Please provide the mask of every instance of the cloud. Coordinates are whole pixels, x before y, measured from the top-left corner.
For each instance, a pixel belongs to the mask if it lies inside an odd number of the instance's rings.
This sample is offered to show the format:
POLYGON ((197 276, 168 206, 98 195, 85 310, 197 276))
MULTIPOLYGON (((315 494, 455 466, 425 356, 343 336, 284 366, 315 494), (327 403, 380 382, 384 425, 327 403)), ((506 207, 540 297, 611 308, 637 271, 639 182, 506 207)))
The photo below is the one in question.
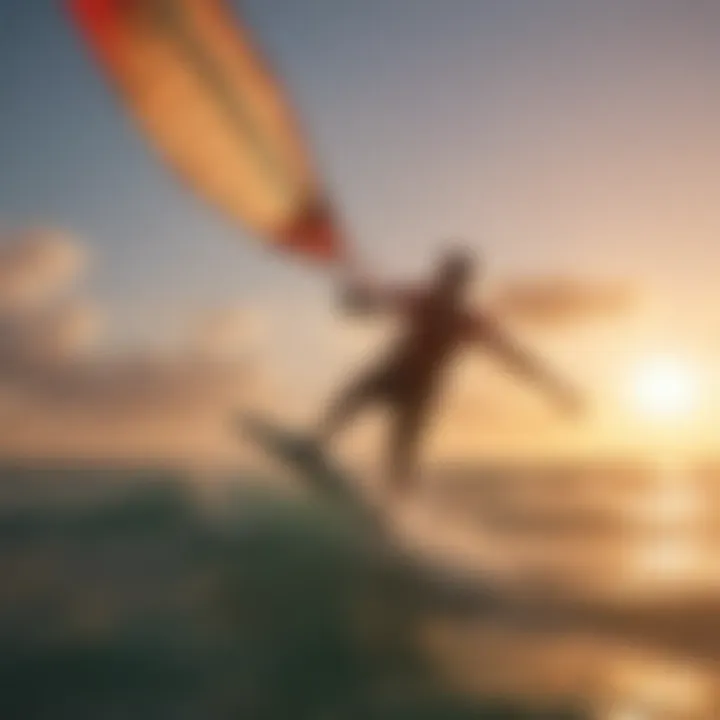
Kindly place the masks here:
POLYGON ((0 372, 7 374, 13 372, 22 373, 32 367, 43 367, 63 361, 76 358, 87 350, 96 336, 99 325, 98 314, 90 304, 74 300, 55 307, 47 308, 31 313, 7 313, 0 316, 0 372))
POLYGON ((272 388, 253 359, 243 355, 251 337, 249 315, 239 310, 214 313, 196 330, 187 346, 163 356, 151 353, 128 356, 100 354, 92 350, 99 327, 98 313, 92 304, 68 296, 87 256, 80 244, 59 233, 46 231, 0 240, 0 454, 9 457, 58 458, 101 458, 125 461, 221 461, 237 458, 237 444, 227 425, 232 414, 242 407, 264 405, 272 388))
POLYGON ((28 370, 24 376, 15 375, 11 386, 14 411, 5 414, 0 449, 7 455, 94 457, 107 456, 115 459, 164 460, 220 459, 232 456, 234 448, 226 424, 231 414, 258 395, 253 386, 251 371, 230 365, 196 362, 187 359, 129 358, 101 361, 67 362, 28 370))
POLYGON ((639 300, 637 289, 629 282, 580 279, 565 277, 541 277, 521 279, 509 282, 497 290, 491 304, 497 313, 522 323, 543 328, 558 328, 590 321, 610 319, 625 316, 634 310, 639 300))
MULTIPOLYGON (((323 374, 321 380, 295 383, 294 393, 299 399, 277 387, 278 377, 287 377, 291 368, 276 372, 269 360, 283 361, 276 348, 272 358, 263 346, 268 323, 256 307, 220 308, 190 326, 186 342, 162 355, 150 351, 128 355, 98 351, 95 345, 101 327, 99 310, 92 303, 76 296, 75 286, 88 257, 81 244, 66 234, 46 230, 0 238, 0 457, 96 459, 131 462, 233 462, 248 457, 228 423, 239 410, 279 408, 285 417, 302 416, 306 422, 319 386, 327 380, 326 364, 307 368, 307 376, 323 374)), ((502 439, 531 436, 540 442, 557 423, 523 390, 472 363, 443 400, 431 432, 444 452, 494 450, 502 439)), ((496 298, 508 314, 543 326, 619 311, 628 299, 622 292, 610 292, 606 286, 550 280, 508 284, 496 298)), ((333 355, 331 337, 337 345, 332 368, 354 365, 383 339, 390 328, 377 328, 372 334, 346 329, 344 324, 325 324, 314 318, 293 319, 309 346, 333 355), (321 342, 324 327, 328 336, 321 342)), ((368 424, 368 434, 352 433, 353 451, 376 454, 380 449, 373 425, 368 424)))
POLYGON ((82 246, 67 234, 52 230, 42 229, 13 234, 0 243, 0 312, 24 310, 43 304, 51 300, 58 292, 67 288, 83 269, 86 263, 86 254, 82 246))
POLYGON ((213 311, 204 316, 196 325, 189 338, 188 351, 202 358, 223 361, 237 360, 246 357, 249 352, 257 350, 262 344, 265 324, 259 312, 243 307, 231 307, 213 311))

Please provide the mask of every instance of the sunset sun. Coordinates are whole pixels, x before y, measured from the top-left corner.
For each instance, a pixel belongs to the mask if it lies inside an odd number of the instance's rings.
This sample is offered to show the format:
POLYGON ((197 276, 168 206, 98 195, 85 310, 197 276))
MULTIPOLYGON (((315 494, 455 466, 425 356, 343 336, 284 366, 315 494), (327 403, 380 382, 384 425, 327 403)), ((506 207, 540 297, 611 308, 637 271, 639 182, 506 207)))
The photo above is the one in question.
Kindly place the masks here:
POLYGON ((638 411, 649 418, 666 420, 686 418, 693 410, 697 397, 697 374, 690 365, 677 358, 665 357, 656 357, 645 361, 636 368, 632 377, 631 388, 634 405, 638 411))

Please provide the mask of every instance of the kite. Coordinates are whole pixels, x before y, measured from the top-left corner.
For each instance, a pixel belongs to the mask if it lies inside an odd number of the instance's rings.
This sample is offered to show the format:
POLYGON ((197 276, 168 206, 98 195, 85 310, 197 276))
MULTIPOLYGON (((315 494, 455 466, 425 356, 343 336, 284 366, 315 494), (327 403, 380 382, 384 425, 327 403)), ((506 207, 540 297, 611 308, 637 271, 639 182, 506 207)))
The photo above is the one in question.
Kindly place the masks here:
POLYGON ((154 147, 191 187, 270 245, 325 264, 339 261, 345 252, 331 205, 312 166, 311 157, 286 93, 256 46, 246 25, 220 0, 69 0, 70 15, 130 111, 154 147))

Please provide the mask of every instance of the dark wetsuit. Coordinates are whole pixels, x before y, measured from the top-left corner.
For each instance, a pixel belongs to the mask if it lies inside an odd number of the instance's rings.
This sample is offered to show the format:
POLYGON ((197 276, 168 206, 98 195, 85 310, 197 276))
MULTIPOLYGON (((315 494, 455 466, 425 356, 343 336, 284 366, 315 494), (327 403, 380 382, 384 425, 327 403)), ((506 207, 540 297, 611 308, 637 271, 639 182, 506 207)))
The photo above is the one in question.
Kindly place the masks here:
POLYGON ((393 428, 390 435, 389 454, 389 471, 391 483, 406 485, 411 479, 418 443, 438 392, 443 373, 449 362, 465 341, 477 335, 480 323, 469 314, 457 299, 429 291, 425 293, 417 292, 399 293, 392 300, 391 306, 402 318, 408 330, 387 356, 347 387, 330 410, 323 433, 326 437, 332 435, 363 407, 376 403, 386 404, 393 413, 393 428))

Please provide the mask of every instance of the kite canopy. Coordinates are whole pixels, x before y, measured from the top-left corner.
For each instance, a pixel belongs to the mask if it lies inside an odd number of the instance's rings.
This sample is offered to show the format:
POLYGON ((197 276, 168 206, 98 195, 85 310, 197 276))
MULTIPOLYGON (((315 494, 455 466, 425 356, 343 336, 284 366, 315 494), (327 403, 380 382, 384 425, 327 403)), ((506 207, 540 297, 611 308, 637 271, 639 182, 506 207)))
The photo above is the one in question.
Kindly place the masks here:
POLYGON ((220 0, 70 0, 70 13, 151 142, 194 189, 271 244, 323 262, 338 260, 343 251, 336 224, 310 161, 309 154, 283 90, 252 43, 249 31, 220 0))

